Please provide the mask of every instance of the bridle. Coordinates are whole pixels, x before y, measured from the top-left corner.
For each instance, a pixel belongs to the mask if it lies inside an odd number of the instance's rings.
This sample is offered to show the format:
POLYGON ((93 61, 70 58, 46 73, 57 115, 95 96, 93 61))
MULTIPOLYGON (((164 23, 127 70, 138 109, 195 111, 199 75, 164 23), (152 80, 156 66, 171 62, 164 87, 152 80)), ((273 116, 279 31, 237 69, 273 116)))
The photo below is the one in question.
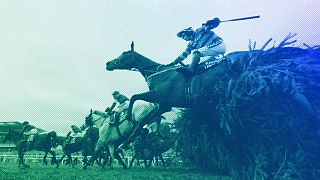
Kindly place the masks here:
POLYGON ((134 51, 131 51, 130 54, 125 56, 120 62, 119 60, 117 61, 118 65, 119 65, 125 69, 129 70, 130 71, 138 71, 143 74, 146 79, 149 76, 146 74, 150 74, 157 73, 159 71, 160 67, 164 66, 161 64, 151 64, 145 65, 139 62, 134 55, 134 51), (135 63, 137 67, 138 68, 132 68, 129 66, 121 62, 127 61, 130 58, 132 58, 135 63), (148 67, 158 66, 154 69, 156 70, 149 70, 148 67))

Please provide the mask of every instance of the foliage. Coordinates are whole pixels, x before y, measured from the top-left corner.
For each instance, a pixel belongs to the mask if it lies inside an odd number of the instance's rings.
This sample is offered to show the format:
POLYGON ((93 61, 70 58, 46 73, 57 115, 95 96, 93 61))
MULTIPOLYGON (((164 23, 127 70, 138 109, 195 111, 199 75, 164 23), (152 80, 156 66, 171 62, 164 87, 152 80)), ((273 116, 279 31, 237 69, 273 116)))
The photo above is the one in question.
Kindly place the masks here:
POLYGON ((184 158, 198 168, 225 175, 230 175, 238 179, 312 179, 320 177, 320 158, 317 151, 320 147, 319 143, 320 105, 320 48, 307 46, 307 49, 292 47, 284 47, 295 42, 290 40, 294 35, 289 34, 277 47, 273 47, 265 51, 264 49, 272 39, 267 42, 259 51, 251 47, 249 52, 232 53, 228 55, 231 71, 226 73, 227 77, 221 77, 221 82, 217 83, 212 94, 216 101, 202 107, 196 107, 185 111, 177 122, 180 132, 179 144, 181 152, 184 158))

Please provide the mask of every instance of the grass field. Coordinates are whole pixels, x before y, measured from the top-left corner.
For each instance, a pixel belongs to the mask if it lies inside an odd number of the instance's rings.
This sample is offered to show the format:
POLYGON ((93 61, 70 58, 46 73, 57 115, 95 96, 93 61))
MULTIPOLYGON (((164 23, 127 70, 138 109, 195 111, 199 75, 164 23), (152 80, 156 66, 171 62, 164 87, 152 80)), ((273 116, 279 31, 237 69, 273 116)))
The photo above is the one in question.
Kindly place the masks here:
POLYGON ((62 166, 57 169, 50 165, 44 165, 37 163, 30 163, 31 168, 27 169, 19 169, 16 163, 4 163, 0 165, 0 179, 11 180, 16 180, 14 179, 22 180, 26 179, 35 180, 40 180, 44 179, 49 180, 53 180, 57 179, 62 180, 68 180, 99 179, 122 180, 128 179, 141 180, 159 180, 163 179, 168 180, 191 180, 195 179, 202 180, 230 180, 230 178, 218 176, 207 173, 202 173, 192 170, 178 168, 148 167, 150 168, 140 167, 135 167, 128 169, 123 169, 119 167, 116 167, 111 171, 108 166, 105 170, 98 166, 89 167, 87 170, 82 170, 80 164, 74 168, 67 166, 62 166))

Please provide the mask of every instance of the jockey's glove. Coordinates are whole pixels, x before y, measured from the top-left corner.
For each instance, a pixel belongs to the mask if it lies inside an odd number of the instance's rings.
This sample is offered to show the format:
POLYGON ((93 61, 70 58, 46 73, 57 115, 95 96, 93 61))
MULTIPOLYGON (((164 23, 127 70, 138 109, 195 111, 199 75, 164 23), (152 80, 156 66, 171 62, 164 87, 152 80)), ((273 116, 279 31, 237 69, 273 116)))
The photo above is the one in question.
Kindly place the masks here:
POLYGON ((211 19, 213 20, 209 20, 204 24, 206 25, 210 27, 210 28, 214 28, 218 26, 220 23, 220 19, 216 17, 216 18, 211 19))
POLYGON ((176 58, 173 62, 175 64, 177 64, 183 61, 184 59, 180 56, 176 58))

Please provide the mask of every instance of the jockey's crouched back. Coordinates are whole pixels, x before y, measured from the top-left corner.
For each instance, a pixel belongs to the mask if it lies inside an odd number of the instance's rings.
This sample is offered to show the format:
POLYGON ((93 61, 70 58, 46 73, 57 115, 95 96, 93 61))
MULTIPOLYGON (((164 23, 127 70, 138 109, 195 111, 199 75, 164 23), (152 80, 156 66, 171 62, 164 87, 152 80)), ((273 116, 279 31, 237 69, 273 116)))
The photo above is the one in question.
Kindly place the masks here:
POLYGON ((22 123, 23 127, 21 131, 22 135, 23 135, 23 139, 21 140, 28 142, 33 142, 35 135, 39 133, 38 132, 37 128, 36 128, 33 126, 29 124, 30 123, 26 121, 22 123))
POLYGON ((85 120, 85 125, 88 127, 84 130, 84 134, 83 137, 93 143, 91 144, 94 145, 95 145, 99 138, 99 129, 93 122, 92 116, 88 116, 85 120))
POLYGON ((122 94, 118 91, 114 91, 112 94, 114 101, 110 108, 106 108, 108 109, 108 114, 112 114, 113 112, 113 117, 111 120, 110 124, 115 125, 117 125, 119 121, 125 118, 126 116, 126 111, 129 107, 129 98, 122 94))
POLYGON ((82 133, 80 129, 80 127, 79 129, 76 125, 72 125, 71 128, 72 130, 68 133, 67 138, 67 144, 72 144, 76 143, 76 139, 80 137, 82 137, 82 133))

